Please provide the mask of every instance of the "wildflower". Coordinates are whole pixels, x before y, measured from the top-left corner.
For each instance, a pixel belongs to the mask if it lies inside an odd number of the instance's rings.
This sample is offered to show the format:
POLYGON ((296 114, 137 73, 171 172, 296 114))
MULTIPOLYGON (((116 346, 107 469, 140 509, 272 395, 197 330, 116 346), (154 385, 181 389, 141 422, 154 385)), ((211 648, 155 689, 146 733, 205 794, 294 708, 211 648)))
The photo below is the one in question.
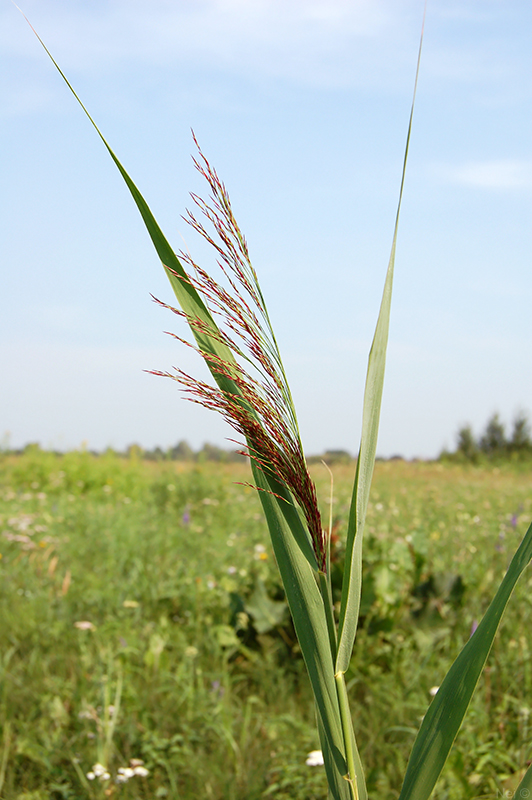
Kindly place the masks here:
POLYGON ((305 763, 308 766, 320 766, 324 765, 323 754, 321 750, 314 750, 309 752, 305 763))
POLYGON ((74 626, 80 630, 89 630, 93 631, 97 629, 96 628, 95 626, 92 622, 85 620, 81 620, 83 621, 75 621, 74 626))
POLYGON ((116 781, 119 783, 125 783, 131 778, 135 776, 135 773, 133 769, 129 767, 120 767, 117 772, 116 781))
POLYGON ((92 771, 88 772, 86 777, 90 780, 94 780, 95 778, 99 778, 102 782, 110 779, 110 775, 106 768, 98 762, 92 766, 92 771))
POLYGON ((438 686, 434 686, 430 688, 429 693, 433 698, 437 693, 438 692, 440 687, 438 686))
POLYGON ((143 759, 130 759, 129 767, 121 767, 117 770, 116 783, 125 783, 130 779, 136 776, 145 777, 149 774, 149 770, 143 766, 144 764, 143 759))
POLYGON ((254 560, 267 560, 268 557, 265 546, 261 544, 254 545, 254 560))

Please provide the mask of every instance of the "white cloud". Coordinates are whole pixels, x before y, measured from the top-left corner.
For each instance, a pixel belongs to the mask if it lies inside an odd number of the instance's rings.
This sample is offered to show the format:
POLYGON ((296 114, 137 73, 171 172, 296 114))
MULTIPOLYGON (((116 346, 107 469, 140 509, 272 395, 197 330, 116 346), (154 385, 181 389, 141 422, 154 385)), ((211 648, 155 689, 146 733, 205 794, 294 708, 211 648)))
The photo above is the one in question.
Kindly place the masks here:
POLYGON ((438 170, 442 176, 446 175, 451 182, 482 189, 508 190, 515 189, 532 189, 532 161, 515 159, 499 159, 487 161, 468 162, 460 166, 445 170, 441 166, 438 170))

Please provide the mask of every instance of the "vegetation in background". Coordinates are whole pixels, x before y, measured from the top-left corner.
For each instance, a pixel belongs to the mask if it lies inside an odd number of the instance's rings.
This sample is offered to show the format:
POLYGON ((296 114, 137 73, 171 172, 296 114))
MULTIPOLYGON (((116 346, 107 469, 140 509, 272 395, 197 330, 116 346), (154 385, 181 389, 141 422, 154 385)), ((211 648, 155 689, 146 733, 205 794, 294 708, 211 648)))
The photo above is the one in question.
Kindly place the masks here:
MULTIPOLYGON (((318 748, 312 697, 256 493, 238 483, 250 479, 247 465, 156 463, 106 453, 97 458, 82 450, 60 456, 35 449, 18 456, 0 455, 0 612, 1 616, 0 795, 4 800, 59 800, 63 798, 211 798, 215 800, 323 800, 327 790, 323 767, 306 766, 307 753, 318 748), (148 774, 108 785, 85 778, 104 751, 113 778, 135 758, 143 761, 148 774)), ((532 513, 529 476, 508 464, 499 467, 395 462, 378 463, 368 510, 359 644, 346 677, 372 796, 396 797, 415 734, 434 690, 483 613, 532 513)), ((516 590, 513 613, 501 630, 461 733, 433 797, 437 800, 464 800, 513 791, 528 763, 532 736, 530 721, 532 580, 528 577, 516 590)), ((339 601, 353 466, 337 465, 334 469, 332 570, 335 602, 339 601)), ((329 478, 322 465, 311 467, 324 517, 329 513, 329 478)))

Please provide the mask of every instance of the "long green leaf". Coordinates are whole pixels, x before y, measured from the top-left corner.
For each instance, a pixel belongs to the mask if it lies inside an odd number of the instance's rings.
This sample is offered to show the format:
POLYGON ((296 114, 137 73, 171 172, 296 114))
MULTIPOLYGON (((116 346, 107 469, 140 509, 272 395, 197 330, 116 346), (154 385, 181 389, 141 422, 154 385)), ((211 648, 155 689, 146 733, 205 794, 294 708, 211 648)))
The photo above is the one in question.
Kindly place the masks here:
MULTIPOLYGON (((284 487, 252 464, 255 480, 258 487, 267 491, 260 491, 259 495, 267 521, 278 566, 281 574, 294 624, 314 693, 318 714, 318 719, 322 726, 322 746, 329 784, 334 800, 351 800, 349 783, 342 777, 348 773, 334 676, 333 663, 323 602, 313 569, 293 535, 292 529, 297 523, 291 519, 284 506, 290 511, 290 507, 272 495, 271 490, 283 497, 284 487)), ((364 788, 360 794, 360 800, 367 800, 364 788)), ((292 505, 294 513, 299 513, 292 505)))
MULTIPOLYGON (((316 559, 299 512, 286 488, 276 480, 268 470, 259 470, 252 461, 256 484, 266 517, 293 620, 312 685, 317 707, 328 778, 334 800, 351 800, 352 796, 349 784, 344 778, 347 772, 344 741, 341 728, 331 649, 323 601, 316 579, 316 559)), ((183 311, 192 318, 198 318, 206 323, 215 334, 218 330, 211 314, 196 291, 186 279, 186 273, 162 232, 142 195, 112 150, 71 85, 36 32, 36 36, 96 130, 123 178, 135 202, 183 311)), ((200 351, 214 354, 227 363, 234 363, 234 357, 231 351, 216 338, 193 329, 200 351)), ((237 385, 225 376, 217 373, 208 359, 207 366, 221 389, 239 397, 240 393, 237 385)), ((361 766, 358 775, 360 800, 367 800, 361 766)))
POLYGON ((348 668, 356 635, 360 606, 362 575, 362 553, 363 533, 375 460, 385 368, 397 235, 405 178, 422 49, 424 24, 423 20, 417 63, 415 81, 405 150, 400 190, 390 258, 386 276, 379 315, 369 357, 364 398, 361 441, 357 463, 348 527, 339 628, 339 638, 336 671, 345 673, 348 668))
MULTIPOLYGON (((443 681, 425 716, 412 750, 399 800, 427 800, 430 796, 458 732, 490 650, 502 616, 516 583, 532 558, 532 524, 512 560, 496 594, 478 627, 453 664, 443 681)), ((532 774, 529 769, 522 783, 524 789, 532 788, 532 774)))

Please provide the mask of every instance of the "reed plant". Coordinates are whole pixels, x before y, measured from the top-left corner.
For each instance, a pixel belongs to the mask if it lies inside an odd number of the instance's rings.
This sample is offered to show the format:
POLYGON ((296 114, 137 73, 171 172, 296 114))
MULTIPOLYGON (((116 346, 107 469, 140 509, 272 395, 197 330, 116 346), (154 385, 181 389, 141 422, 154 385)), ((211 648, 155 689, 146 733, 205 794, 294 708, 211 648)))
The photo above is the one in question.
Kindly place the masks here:
MULTIPOLYGON (((361 436, 345 542, 345 566, 339 611, 333 606, 330 562, 331 524, 324 525, 319 511, 316 490, 307 467, 295 409, 283 363, 256 272, 251 263, 247 243, 235 219, 226 188, 198 146, 194 163, 210 187, 208 200, 192 195, 196 210, 187 214, 188 223, 215 249, 221 278, 215 278, 185 253, 174 253, 143 197, 105 139, 47 49, 51 59, 98 132, 133 197, 177 299, 178 307, 156 301, 187 321, 194 343, 175 337, 200 353, 214 381, 209 384, 181 371, 158 373, 175 379, 189 399, 221 414, 243 439, 242 450, 250 459, 254 486, 259 494, 291 614, 313 691, 318 730, 331 800, 367 800, 367 790, 356 738, 356 723, 351 714, 345 678, 352 657, 360 611, 364 528, 374 467, 385 366, 397 234, 414 107, 412 101, 392 246, 377 323, 369 356, 364 398, 361 436)), ((411 752, 398 800, 426 800, 431 794, 456 737, 487 658, 504 611, 516 583, 532 558, 532 529, 530 525, 480 623, 455 660, 425 714, 411 752)), ((532 765, 515 791, 516 797, 529 797, 532 786, 532 765)), ((416 86, 421 53, 421 42, 416 70, 416 86)))

